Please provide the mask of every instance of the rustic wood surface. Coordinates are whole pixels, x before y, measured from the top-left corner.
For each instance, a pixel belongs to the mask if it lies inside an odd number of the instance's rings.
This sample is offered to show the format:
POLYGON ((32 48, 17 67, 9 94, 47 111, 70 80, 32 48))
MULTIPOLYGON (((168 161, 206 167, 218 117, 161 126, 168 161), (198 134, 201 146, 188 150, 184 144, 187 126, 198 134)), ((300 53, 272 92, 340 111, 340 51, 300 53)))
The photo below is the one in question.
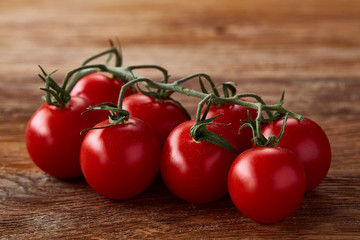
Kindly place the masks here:
MULTIPOLYGON (((360 239, 360 55, 360 0, 306 0, 302 1, 280 0, 165 1, 71 0, 56 1, 34 0, 1 0, 0 5, 0 239, 97 239, 162 238, 166 239, 215 238, 263 238, 360 239), (122 42, 125 65, 144 64, 157 64, 167 68, 174 79, 200 72, 207 72, 217 81, 235 81, 240 92, 256 92, 271 104, 278 101, 282 91, 286 92, 286 107, 318 122, 329 136, 333 152, 332 165, 326 178, 316 190, 307 194, 296 212, 281 222, 270 225, 258 224, 243 216, 234 206, 228 197, 211 204, 195 205, 179 200, 168 191, 160 178, 140 196, 128 201, 111 201, 96 194, 86 183, 84 179, 66 180, 55 179, 39 170, 28 157, 24 143, 24 132, 26 124, 32 114, 42 103, 40 88, 43 84, 37 77, 39 63, 48 71, 60 69, 55 78, 61 80, 65 73, 78 65, 86 58, 107 48, 109 39, 119 38, 122 42)), ((178 96, 193 115, 199 100, 178 96)), ((157 78, 154 72, 145 72, 150 77, 157 78)))

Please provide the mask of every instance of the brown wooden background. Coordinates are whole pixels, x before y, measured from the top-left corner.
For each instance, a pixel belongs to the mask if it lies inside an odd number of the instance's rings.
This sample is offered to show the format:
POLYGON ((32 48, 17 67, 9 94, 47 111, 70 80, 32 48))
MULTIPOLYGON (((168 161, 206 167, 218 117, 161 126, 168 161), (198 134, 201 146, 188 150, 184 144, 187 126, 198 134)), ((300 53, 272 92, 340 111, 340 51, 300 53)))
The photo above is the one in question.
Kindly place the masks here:
MULTIPOLYGON (((257 0, 187 1, 73 0, 52 1, 38 0, 2 0, 0 4, 0 239, 80 239, 177 238, 181 239, 198 238, 290 238, 341 239, 360 238, 360 120, 360 0, 305 0, 301 1, 281 0, 257 0), (37 64, 41 64, 48 71, 60 69, 55 78, 61 80, 65 73, 78 65, 86 58, 107 48, 109 39, 119 38, 122 42, 125 65, 144 64, 157 64, 167 68, 174 79, 200 72, 207 72, 217 81, 235 81, 240 92, 255 92, 271 103, 276 103, 284 89, 286 93, 286 107, 318 122, 328 134, 333 150, 332 166, 324 182, 314 191, 308 194, 296 212, 282 222, 271 225, 258 224, 244 217, 233 205, 228 197, 214 203, 199 206, 186 203, 174 197, 159 179, 147 190, 135 199, 119 202, 108 200, 96 194, 83 179, 69 180, 57 180, 43 173, 31 162, 24 145, 24 129, 31 114, 42 104, 37 64)), ((193 115, 198 99, 180 97, 193 115)), ((153 72, 147 72, 149 77, 157 77, 153 72)))

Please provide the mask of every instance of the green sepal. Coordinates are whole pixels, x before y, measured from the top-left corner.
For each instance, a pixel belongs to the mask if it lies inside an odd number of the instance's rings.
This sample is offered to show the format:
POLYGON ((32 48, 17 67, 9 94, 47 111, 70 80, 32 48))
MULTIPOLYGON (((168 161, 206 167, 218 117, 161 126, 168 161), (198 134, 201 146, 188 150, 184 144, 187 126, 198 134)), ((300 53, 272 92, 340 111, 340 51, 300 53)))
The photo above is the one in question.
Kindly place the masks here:
POLYGON ((249 121, 241 126, 239 130, 239 133, 243 128, 247 127, 251 127, 253 135, 253 140, 255 145, 259 147, 272 147, 277 146, 281 139, 285 130, 285 126, 289 115, 288 112, 285 116, 280 132, 278 136, 272 135, 267 138, 259 131, 258 130, 259 134, 256 134, 256 121, 252 120, 249 115, 249 121))
MULTIPOLYGON (((212 98, 212 96, 209 96, 209 98, 207 106, 204 111, 201 118, 201 121, 206 121, 206 118, 211 106, 212 98)), ((220 114, 216 116, 215 116, 214 120, 215 119, 219 116, 223 114, 220 114)), ((201 112, 197 113, 200 114, 200 113, 201 112)), ((200 108, 199 110, 201 110, 200 108)))
POLYGON ((210 94, 209 93, 205 87, 201 78, 201 76, 199 76, 199 84, 202 92, 206 94, 210 94))
POLYGON ((49 105, 54 105, 58 108, 63 108, 67 106, 65 104, 55 91, 52 90, 47 88, 40 88, 40 90, 42 90, 46 92, 46 95, 50 95, 51 96, 50 98, 48 97, 44 96, 43 98, 47 103, 49 105), (52 96, 54 99, 51 98, 52 96))
POLYGON ((38 74, 38 75, 45 83, 45 87, 40 89, 46 92, 44 98, 48 105, 53 105, 57 107, 58 108, 64 108, 69 103, 71 98, 69 93, 58 85, 51 77, 51 75, 55 73, 57 70, 54 71, 49 74, 46 73, 44 69, 40 66, 39 67, 44 75, 38 74))
POLYGON ((120 67, 122 64, 123 59, 122 58, 121 45, 118 39, 117 38, 117 43, 119 47, 120 48, 115 47, 113 41, 111 40, 109 40, 110 46, 110 48, 93 56, 90 57, 83 62, 81 66, 85 66, 86 65, 90 62, 96 59, 105 55, 109 55, 105 62, 107 66, 108 64, 114 55, 115 55, 115 67, 120 67))
POLYGON ((48 78, 49 83, 49 87, 53 88, 56 92, 63 92, 61 91, 65 92, 65 90, 58 85, 51 77, 51 75, 48 75, 43 68, 39 65, 38 66, 41 70, 44 76, 43 76, 40 74, 37 75, 44 81, 45 85, 46 83, 46 77, 48 76, 49 80, 48 78))
POLYGON ((101 110, 108 111, 109 113, 108 117, 109 121, 110 124, 105 126, 99 127, 88 128, 81 131, 80 133, 84 132, 85 131, 97 129, 101 129, 113 126, 118 124, 122 124, 129 120, 129 112, 126 110, 118 108, 115 104, 108 102, 104 103, 102 103, 97 105, 88 107, 88 109, 81 114, 84 114, 90 112, 94 110, 101 110))
POLYGON ((152 91, 147 84, 143 84, 147 89, 147 91, 142 90, 140 87, 137 87, 137 88, 140 92, 141 93, 147 96, 157 99, 161 101, 165 100, 164 99, 159 92, 152 91))
POLYGON ((224 82, 226 83, 222 83, 222 87, 224 95, 225 98, 226 96, 226 98, 235 96, 237 91, 235 87, 234 88, 235 83, 231 82, 224 82), (230 94, 229 92, 230 90, 230 94))
MULTIPOLYGON (((219 116, 219 115, 212 118, 201 121, 196 123, 191 127, 190 132, 191 137, 196 141, 205 141, 221 147, 227 150, 236 154, 239 154, 235 147, 226 140, 217 134, 209 130, 207 127, 208 124, 218 124, 220 123, 210 123, 215 119, 219 116)), ((219 124, 221 125, 225 125, 226 124, 219 124)))

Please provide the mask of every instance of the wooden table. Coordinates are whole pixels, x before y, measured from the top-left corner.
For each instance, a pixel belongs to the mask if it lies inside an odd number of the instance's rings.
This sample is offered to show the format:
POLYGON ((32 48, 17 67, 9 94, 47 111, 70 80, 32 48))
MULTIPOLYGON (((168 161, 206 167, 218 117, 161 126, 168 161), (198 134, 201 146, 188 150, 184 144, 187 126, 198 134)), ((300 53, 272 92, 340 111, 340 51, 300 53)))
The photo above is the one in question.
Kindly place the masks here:
MULTIPOLYGON (((217 1, 173 1, 159 0, 155 1, 81 0, 48 1, 2 0, 0 7, 0 239, 80 239, 177 238, 181 239, 200 238, 271 238, 360 239, 360 233, 360 69, 360 0, 314 0, 294 1, 289 0, 217 1), (207 205, 193 205, 178 199, 170 193, 160 179, 141 195, 129 201, 111 201, 96 194, 86 183, 84 179, 66 180, 55 179, 39 170, 28 157, 24 143, 24 132, 26 124, 33 112, 42 104, 38 63, 49 71, 60 69, 55 78, 60 81, 68 70, 76 67, 86 58, 107 48, 109 39, 120 38, 123 47, 124 65, 147 64, 157 64, 167 68, 174 79, 200 72, 208 73, 216 82, 235 81, 240 92, 253 92, 259 94, 269 103, 277 103, 282 91, 286 92, 285 107, 319 122, 329 137, 333 152, 332 165, 326 178, 316 190, 307 194, 296 212, 281 222, 270 225, 258 224, 243 216, 234 206, 228 197, 207 205)), ((194 117, 197 99, 178 96, 194 117)), ((156 78, 155 72, 144 72, 148 77, 156 78)))

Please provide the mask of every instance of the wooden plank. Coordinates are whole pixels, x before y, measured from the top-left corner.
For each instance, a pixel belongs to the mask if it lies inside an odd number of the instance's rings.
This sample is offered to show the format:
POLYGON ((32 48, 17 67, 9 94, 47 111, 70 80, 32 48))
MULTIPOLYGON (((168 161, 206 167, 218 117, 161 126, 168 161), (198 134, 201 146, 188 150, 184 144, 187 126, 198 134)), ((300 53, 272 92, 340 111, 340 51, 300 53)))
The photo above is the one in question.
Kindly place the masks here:
POLYGON ((101 197, 90 188, 83 179, 61 181, 40 173, 30 173, 28 174, 1 174, 1 198, 8 200, 0 202, 0 207, 7 210, 0 211, 0 231, 10 238, 18 238, 29 239, 33 237, 56 238, 62 237, 71 239, 86 238, 159 238, 164 237, 184 239, 193 238, 219 238, 228 237, 299 238, 314 238, 321 239, 325 236, 333 239, 344 238, 351 236, 359 236, 358 230, 360 226, 359 219, 360 213, 358 201, 360 192, 359 177, 328 177, 318 189, 306 195, 301 205, 290 217, 279 223, 271 225, 263 225, 255 223, 242 215, 233 205, 228 197, 213 203, 202 205, 195 205, 184 202, 171 195, 159 178, 150 188, 136 198, 126 201, 114 201, 101 197))

